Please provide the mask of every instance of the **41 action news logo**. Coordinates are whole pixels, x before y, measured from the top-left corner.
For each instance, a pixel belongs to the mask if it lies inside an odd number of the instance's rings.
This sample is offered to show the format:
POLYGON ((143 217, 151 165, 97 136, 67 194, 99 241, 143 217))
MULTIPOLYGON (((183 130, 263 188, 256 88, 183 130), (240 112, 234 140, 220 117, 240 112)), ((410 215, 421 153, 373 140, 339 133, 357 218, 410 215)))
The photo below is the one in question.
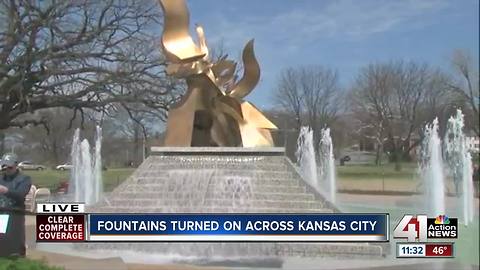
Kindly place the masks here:
POLYGON ((415 217, 412 215, 405 215, 394 229, 394 238, 407 238, 409 242, 414 242, 417 240, 420 242, 425 242, 429 239, 456 239, 458 236, 458 218, 450 218, 445 215, 440 215, 435 218, 429 218, 425 215, 418 215, 415 217))

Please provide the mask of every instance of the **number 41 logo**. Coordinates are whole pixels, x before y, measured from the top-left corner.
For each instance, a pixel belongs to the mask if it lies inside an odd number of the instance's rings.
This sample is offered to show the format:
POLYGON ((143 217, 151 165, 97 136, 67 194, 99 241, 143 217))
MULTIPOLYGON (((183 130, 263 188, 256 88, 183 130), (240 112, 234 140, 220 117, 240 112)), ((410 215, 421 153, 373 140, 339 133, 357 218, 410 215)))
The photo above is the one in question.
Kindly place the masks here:
POLYGON ((417 238, 419 242, 427 242, 427 215, 418 215, 415 217, 412 215, 405 215, 402 219, 394 229, 394 238, 407 238, 409 242, 415 242, 417 238))

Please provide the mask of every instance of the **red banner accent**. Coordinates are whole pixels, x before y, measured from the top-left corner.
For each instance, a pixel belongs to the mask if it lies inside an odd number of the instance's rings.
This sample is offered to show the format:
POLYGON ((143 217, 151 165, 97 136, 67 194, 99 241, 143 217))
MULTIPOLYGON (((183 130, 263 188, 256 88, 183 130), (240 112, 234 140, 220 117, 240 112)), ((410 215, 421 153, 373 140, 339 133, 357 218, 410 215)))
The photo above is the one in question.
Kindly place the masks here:
POLYGON ((428 243, 427 245, 426 243, 426 257, 452 257, 453 255, 453 245, 450 243, 445 243, 433 244, 428 243))
POLYGON ((36 215, 36 230, 37 242, 72 242, 85 241, 85 215, 73 214, 66 215, 36 215))

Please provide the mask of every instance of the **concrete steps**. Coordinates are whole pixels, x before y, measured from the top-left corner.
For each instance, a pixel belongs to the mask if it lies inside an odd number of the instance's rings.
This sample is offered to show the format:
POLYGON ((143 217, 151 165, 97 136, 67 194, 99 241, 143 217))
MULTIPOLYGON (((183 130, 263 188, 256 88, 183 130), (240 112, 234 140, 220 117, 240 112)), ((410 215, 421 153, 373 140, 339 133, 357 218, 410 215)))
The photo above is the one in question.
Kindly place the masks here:
MULTIPOLYGON (((143 193, 151 193, 149 192, 157 193, 161 193, 168 192, 169 185, 162 183, 145 184, 145 183, 140 184, 130 183, 126 183, 113 191, 116 193, 136 193, 134 194, 143 193)), ((258 193, 301 193, 309 194, 313 196, 313 194, 309 193, 305 193, 306 191, 305 186, 295 185, 276 185, 262 184, 260 185, 255 185, 252 187, 252 191, 258 193)))
MULTIPOLYGON (((228 166, 229 169, 234 170, 242 170, 244 165, 244 164, 240 163, 220 164, 214 164, 212 165, 206 164, 186 163, 174 162, 167 162, 169 163, 155 164, 148 168, 154 170, 163 170, 168 169, 166 170, 177 169, 186 169, 190 170, 195 169, 214 169, 220 166, 228 166)), ((258 163, 252 164, 252 168, 259 170, 275 171, 278 170, 287 170, 287 164, 263 163, 258 163)))
POLYGON ((181 207, 180 206, 176 207, 153 207, 149 208, 134 206, 108 206, 103 206, 93 208, 95 213, 334 213, 331 209, 326 208, 320 209, 296 208, 291 208, 287 209, 283 208, 262 208, 256 207, 252 208, 240 207, 207 207, 203 206, 181 207))
MULTIPOLYGON (((315 199, 313 194, 303 193, 268 193, 254 192, 249 194, 249 197, 254 200, 265 200, 269 199, 274 200, 280 200, 284 201, 288 200, 299 201, 312 201, 315 199)), ((145 192, 141 192, 135 193, 131 191, 125 191, 117 193, 126 199, 136 199, 140 195, 153 199, 174 199, 178 198, 182 196, 182 194, 165 192, 160 193, 156 192, 151 192, 147 189, 145 192)), ((205 197, 215 199, 234 199, 239 197, 235 197, 235 194, 227 194, 218 192, 214 192, 208 191, 205 195, 205 197)))
MULTIPOLYGON (((296 170, 283 154, 272 155, 271 153, 254 155, 252 150, 239 149, 239 154, 225 155, 221 148, 200 149, 208 154, 198 154, 199 149, 183 148, 172 148, 169 155, 148 157, 133 175, 107 196, 105 201, 87 209, 87 211, 98 213, 273 213, 332 213, 338 211, 305 183, 298 174, 296 170), (244 155, 246 151, 250 151, 248 156, 244 155)), ((289 256, 328 257, 380 257, 386 253, 380 244, 371 245, 360 243, 185 243, 95 243, 95 245, 85 245, 92 249, 102 249, 103 244, 107 249, 160 253, 169 253, 176 252, 182 255, 209 258, 216 256, 228 257, 232 256, 248 258, 254 256, 268 257, 289 256)))
POLYGON ((215 199, 204 199, 200 197, 196 198, 196 197, 185 196, 174 199, 167 200, 159 198, 151 198, 147 199, 143 198, 133 200, 131 199, 115 199, 109 200, 110 204, 120 207, 137 206, 143 206, 144 208, 157 207, 178 207, 195 206, 214 207, 218 206, 237 207, 241 207, 243 206, 255 208, 273 208, 277 209, 290 208, 324 209, 326 206, 321 202, 312 200, 310 201, 292 201, 270 200, 257 200, 247 197, 240 199, 227 200, 215 199))
POLYGON ((380 246, 361 243, 264 243, 183 243, 89 243, 81 244, 87 247, 108 250, 135 250, 141 252, 146 252, 151 254, 160 253, 172 254, 172 251, 181 250, 188 254, 196 253, 199 257, 211 258, 215 256, 219 256, 225 258, 233 257, 238 259, 241 255, 247 258, 260 258, 264 260, 268 258, 289 257, 320 257, 357 258, 378 258, 382 256, 382 249, 380 246))
POLYGON ((202 184, 200 185, 216 185, 216 186, 220 185, 224 186, 229 185, 237 185, 239 184, 251 186, 266 185, 298 186, 302 184, 298 179, 279 178, 265 178, 245 177, 225 176, 219 177, 221 176, 204 179, 193 179, 191 180, 187 178, 183 179, 167 178, 157 177, 159 178, 151 177, 140 177, 136 179, 135 184, 155 184, 167 186, 183 186, 188 187, 185 183, 186 181, 188 185, 202 184), (191 181, 198 181, 195 183, 188 183, 191 181))
POLYGON ((143 178, 147 179, 154 178, 156 179, 161 178, 177 178, 175 179, 184 178, 198 177, 205 176, 221 177, 228 176, 240 177, 263 178, 278 178, 288 180, 293 178, 297 178, 295 173, 291 171, 285 170, 256 170, 255 168, 251 168, 248 170, 242 169, 244 170, 220 169, 217 168, 216 170, 212 169, 203 169, 206 171, 199 171, 199 169, 193 170, 178 170, 174 169, 166 170, 161 170, 149 171, 143 172, 137 175, 138 178, 143 178))

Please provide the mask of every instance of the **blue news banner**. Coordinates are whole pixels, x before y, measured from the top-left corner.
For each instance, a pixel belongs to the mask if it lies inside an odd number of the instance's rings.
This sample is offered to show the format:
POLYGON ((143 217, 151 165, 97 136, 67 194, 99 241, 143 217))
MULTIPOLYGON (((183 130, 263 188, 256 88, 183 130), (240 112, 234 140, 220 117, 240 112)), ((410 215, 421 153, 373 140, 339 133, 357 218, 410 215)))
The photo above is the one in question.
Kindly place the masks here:
POLYGON ((251 241, 266 242, 270 241, 281 242, 308 242, 331 241, 358 242, 389 241, 389 214, 88 214, 88 224, 87 241, 178 241, 193 242, 197 241, 222 242, 231 241, 246 242, 251 241))

